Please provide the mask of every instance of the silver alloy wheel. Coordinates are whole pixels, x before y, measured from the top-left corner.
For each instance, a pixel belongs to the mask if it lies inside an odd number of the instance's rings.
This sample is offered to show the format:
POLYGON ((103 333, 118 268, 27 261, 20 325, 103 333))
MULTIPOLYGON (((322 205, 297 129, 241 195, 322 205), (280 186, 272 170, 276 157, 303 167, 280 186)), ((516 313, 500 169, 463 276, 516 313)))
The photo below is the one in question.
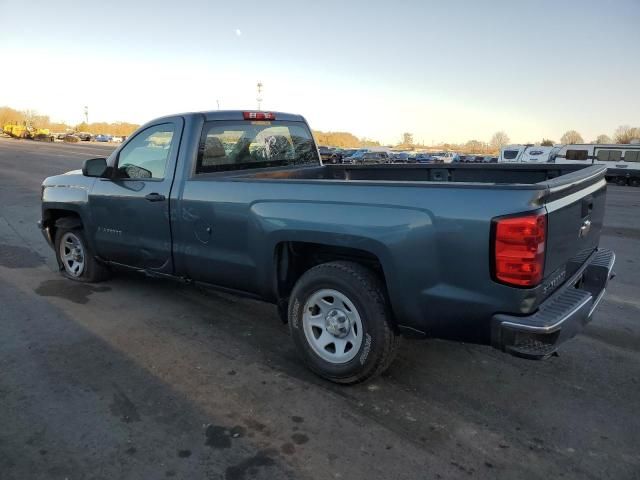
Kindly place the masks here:
POLYGON ((308 343, 316 354, 329 363, 338 364, 346 363, 353 359, 361 347, 363 336, 363 328, 360 316, 354 304, 347 296, 340 292, 332 289, 323 289, 313 293, 305 303, 302 320, 304 333, 308 343))
POLYGON ((60 257, 66 272, 73 277, 79 277, 83 274, 85 266, 85 251, 80 238, 71 232, 67 232, 62 236, 59 247, 60 251, 60 257))

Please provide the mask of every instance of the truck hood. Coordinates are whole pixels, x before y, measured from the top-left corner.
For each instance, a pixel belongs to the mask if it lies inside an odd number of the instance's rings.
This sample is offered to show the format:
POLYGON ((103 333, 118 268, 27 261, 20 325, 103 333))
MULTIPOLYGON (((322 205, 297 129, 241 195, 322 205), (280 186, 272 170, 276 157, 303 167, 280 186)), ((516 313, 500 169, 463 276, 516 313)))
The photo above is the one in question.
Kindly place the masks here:
POLYGON ((89 177, 84 177, 82 174, 82 170, 72 170, 59 175, 57 175, 45 178, 43 182, 43 187, 54 186, 60 186, 73 185, 84 186, 92 184, 94 179, 89 177))

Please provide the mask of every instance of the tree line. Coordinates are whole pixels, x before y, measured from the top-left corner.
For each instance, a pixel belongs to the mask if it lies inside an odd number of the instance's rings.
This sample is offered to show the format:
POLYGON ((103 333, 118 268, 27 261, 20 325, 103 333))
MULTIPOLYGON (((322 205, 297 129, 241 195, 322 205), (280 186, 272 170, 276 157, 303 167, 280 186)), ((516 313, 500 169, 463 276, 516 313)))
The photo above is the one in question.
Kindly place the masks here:
MULTIPOLYGON (((5 106, 0 108, 0 128, 7 124, 23 124, 27 123, 37 128, 48 128, 51 132, 62 133, 69 131, 84 132, 95 134, 109 134, 119 136, 127 136, 137 129, 140 125, 126 122, 116 122, 110 123, 104 122, 82 123, 75 125, 52 121, 48 115, 42 115, 33 110, 18 110, 5 106)), ((495 153, 510 142, 509 136, 503 131, 498 131, 492 137, 488 143, 474 139, 462 144, 443 143, 433 147, 447 150, 455 150, 463 152, 488 154, 495 153)), ((318 145, 324 145, 343 148, 356 148, 380 146, 380 142, 366 138, 359 138, 348 132, 326 132, 314 130, 313 134, 318 145)), ((640 140, 640 127, 632 127, 628 125, 622 125, 615 130, 612 136, 602 134, 590 143, 606 144, 611 143, 628 144, 635 140, 640 140)), ((568 130, 560 139, 560 144, 573 144, 586 143, 582 135, 575 130, 568 130)), ((410 149, 420 147, 414 143, 414 137, 412 133, 404 132, 396 147, 410 149)), ((538 143, 543 146, 553 146, 555 141, 544 138, 538 143)))
MULTIPOLYGON (((485 142, 473 139, 461 144, 442 143, 438 145, 433 145, 434 148, 457 151, 464 153, 497 154, 501 148, 510 143, 510 137, 503 131, 498 131, 492 137, 489 142, 485 142)), ((628 144, 635 141, 640 141, 640 127, 633 127, 626 125, 622 125, 615 130, 612 136, 604 134, 599 135, 590 143, 599 144, 628 144)), ((579 144, 586 143, 582 135, 575 130, 568 130, 560 139, 560 144, 579 144)), ((413 134, 409 132, 402 133, 400 142, 396 146, 402 148, 411 149, 419 146, 414 143, 413 138, 413 134)), ((544 138, 535 144, 543 146, 552 146, 557 143, 553 139, 544 138)))
MULTIPOLYGON (((628 144, 635 140, 640 142, 640 127, 632 127, 628 125, 620 125, 614 132, 612 136, 604 134, 598 135, 596 139, 591 142, 597 144, 628 144)), ((560 143, 565 144, 575 144, 586 143, 582 135, 575 130, 569 130, 560 138, 560 143)), ((554 143, 552 141, 548 140, 549 142, 554 143)))
POLYGON ((365 138, 359 138, 348 132, 326 132, 314 130, 313 135, 317 144, 342 148, 355 148, 380 146, 380 142, 365 138))
POLYGON ((16 124, 21 125, 28 124, 36 128, 48 129, 52 132, 59 133, 64 133, 68 131, 81 132, 85 132, 93 134, 109 134, 117 136, 128 136, 137 129, 140 125, 126 122, 116 122, 110 123, 104 122, 82 123, 75 125, 70 125, 66 123, 52 121, 48 115, 42 115, 33 110, 18 110, 5 106, 0 108, 0 128, 8 124, 16 124))

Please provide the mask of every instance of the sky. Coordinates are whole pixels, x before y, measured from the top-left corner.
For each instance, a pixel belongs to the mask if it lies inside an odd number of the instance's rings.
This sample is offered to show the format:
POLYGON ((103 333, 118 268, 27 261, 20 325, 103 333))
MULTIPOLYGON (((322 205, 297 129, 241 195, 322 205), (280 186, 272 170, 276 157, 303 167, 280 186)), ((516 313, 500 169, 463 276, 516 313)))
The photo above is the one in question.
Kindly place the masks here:
POLYGON ((263 110, 301 113, 316 130, 345 131, 387 143, 398 143, 403 132, 413 132, 415 141, 425 143, 487 141, 498 129, 506 132, 513 142, 532 142, 547 138, 557 141, 566 130, 577 129, 588 142, 601 133, 611 135, 618 125, 640 126, 640 0, 569 0, 509 1, 411 0, 381 1, 285 0, 222 2, 211 0, 47 1, 31 0, 24 5, 14 0, 0 0, 0 104, 50 115, 51 120, 81 123, 85 104, 89 109, 89 120, 143 123, 161 115, 189 111, 256 108, 256 82, 264 83, 263 110))

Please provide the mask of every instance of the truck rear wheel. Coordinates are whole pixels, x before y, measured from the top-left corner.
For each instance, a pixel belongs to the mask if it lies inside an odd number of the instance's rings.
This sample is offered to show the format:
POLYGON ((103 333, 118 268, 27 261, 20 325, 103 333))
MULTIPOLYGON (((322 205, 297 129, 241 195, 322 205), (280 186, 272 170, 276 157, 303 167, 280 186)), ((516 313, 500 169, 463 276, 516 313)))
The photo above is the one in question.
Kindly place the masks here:
POLYGON ((337 261, 319 265, 304 273, 294 287, 290 298, 288 316, 290 331, 299 353, 312 371, 329 380, 337 383, 348 384, 361 382, 381 373, 392 363, 396 350, 398 339, 391 326, 389 309, 383 284, 374 272, 356 263, 344 261, 337 261))
POLYGON ((56 230, 55 239, 55 247, 56 257, 62 273, 66 277, 72 280, 88 283, 98 282, 104 280, 110 275, 107 267, 96 260, 88 244, 81 228, 70 228, 60 227, 56 230))
POLYGON ((629 185, 635 187, 640 187, 640 178, 638 177, 633 177, 629 179, 629 185))

